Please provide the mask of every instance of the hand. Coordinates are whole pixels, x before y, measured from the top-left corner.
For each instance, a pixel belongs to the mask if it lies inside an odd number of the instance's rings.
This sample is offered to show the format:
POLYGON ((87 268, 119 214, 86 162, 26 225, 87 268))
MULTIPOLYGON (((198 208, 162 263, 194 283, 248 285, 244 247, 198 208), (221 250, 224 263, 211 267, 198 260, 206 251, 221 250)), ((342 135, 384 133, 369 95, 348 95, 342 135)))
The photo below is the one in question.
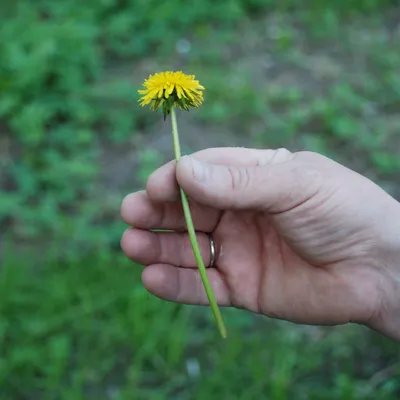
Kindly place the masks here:
POLYGON ((128 257, 145 266, 142 277, 144 286, 153 294, 166 300, 189 304, 208 304, 191 249, 179 198, 178 182, 190 198, 190 204, 201 250, 206 266, 210 259, 210 245, 206 233, 210 233, 216 244, 217 254, 215 267, 207 270, 218 303, 223 306, 232 306, 298 323, 335 325, 353 322, 367 325, 389 336, 400 339, 400 204, 368 179, 323 156, 308 152, 292 153, 284 149, 274 150, 257 150, 237 148, 221 148, 204 150, 163 166, 149 177, 146 191, 131 194, 124 199, 121 211, 123 219, 133 228, 127 230, 122 237, 121 246, 128 257), (151 232, 150 229, 167 229, 175 232, 151 232))

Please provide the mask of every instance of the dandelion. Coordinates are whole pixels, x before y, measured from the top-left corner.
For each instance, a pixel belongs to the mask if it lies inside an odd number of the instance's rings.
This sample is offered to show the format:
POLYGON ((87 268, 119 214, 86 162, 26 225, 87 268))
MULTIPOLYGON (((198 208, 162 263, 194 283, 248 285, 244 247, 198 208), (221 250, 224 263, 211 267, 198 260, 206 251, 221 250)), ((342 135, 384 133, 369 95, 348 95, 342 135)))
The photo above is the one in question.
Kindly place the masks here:
MULTIPOLYGON (((143 107, 149 105, 151 110, 156 111, 162 106, 165 121, 167 115, 171 115, 173 141, 176 162, 180 160, 181 155, 176 115, 176 108, 188 111, 191 107, 198 108, 203 102, 203 91, 206 89, 196 80, 194 75, 187 75, 180 71, 167 71, 151 75, 143 82, 144 89, 138 91, 142 96, 139 101, 143 107)), ((204 263, 202 258, 193 223, 187 196, 181 188, 180 190, 182 205, 191 244, 203 284, 218 327, 222 337, 226 338, 226 329, 212 289, 209 281, 204 263)))
POLYGON ((157 111, 161 105, 164 112, 164 120, 169 113, 172 107, 179 108, 187 111, 191 107, 199 108, 203 101, 203 95, 202 91, 206 89, 196 80, 194 75, 187 75, 180 71, 172 72, 168 71, 150 75, 143 85, 145 89, 137 91, 143 96, 140 100, 142 106, 150 105, 151 110, 157 111))

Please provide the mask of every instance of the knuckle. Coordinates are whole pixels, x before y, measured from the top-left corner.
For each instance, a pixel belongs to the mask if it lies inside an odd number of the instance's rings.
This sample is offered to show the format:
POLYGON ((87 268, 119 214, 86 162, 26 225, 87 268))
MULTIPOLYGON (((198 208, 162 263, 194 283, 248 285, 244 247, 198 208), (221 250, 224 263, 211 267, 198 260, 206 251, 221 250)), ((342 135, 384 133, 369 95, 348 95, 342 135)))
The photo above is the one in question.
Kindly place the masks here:
POLYGON ((285 162, 292 160, 295 154, 285 148, 279 148, 274 150, 268 149, 261 152, 256 164, 257 167, 263 167, 268 165, 280 163, 285 162))
POLYGON ((239 191, 241 191, 249 187, 251 183, 251 174, 248 168, 240 168, 229 166, 228 169, 229 174, 230 178, 230 187, 234 192, 239 191))
POLYGON ((294 155, 292 152, 285 148, 280 148, 276 150, 274 156, 273 155, 273 160, 272 162, 276 163, 289 161, 290 160, 292 159, 294 155))

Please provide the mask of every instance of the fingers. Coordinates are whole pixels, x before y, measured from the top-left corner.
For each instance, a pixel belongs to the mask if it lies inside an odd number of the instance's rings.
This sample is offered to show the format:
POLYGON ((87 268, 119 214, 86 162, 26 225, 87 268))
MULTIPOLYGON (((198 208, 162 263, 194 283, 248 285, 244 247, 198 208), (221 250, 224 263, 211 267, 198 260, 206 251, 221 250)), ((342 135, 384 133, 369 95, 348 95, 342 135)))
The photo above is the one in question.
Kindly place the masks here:
MULTIPOLYGON (((169 301, 193 305, 208 305, 209 301, 205 292, 198 269, 190 269, 176 268, 171 265, 165 264, 154 264, 145 268, 142 274, 142 281, 147 290, 159 298, 169 301)), ((211 268, 207 272, 217 303, 221 306, 231 306, 231 303, 228 289, 223 279, 218 270, 211 268)))
MULTIPOLYGON (((127 257, 136 262, 143 265, 158 264, 169 264, 180 267, 189 267, 194 268, 197 266, 188 234, 172 232, 165 233, 136 229, 127 229, 123 235, 121 241, 121 246, 127 257)), ((203 233, 198 233, 197 238, 205 267, 209 265, 211 255, 209 237, 203 233)))
MULTIPOLYGON (((121 208, 121 215, 123 219, 127 224, 136 228, 145 229, 157 229, 180 230, 186 230, 186 225, 181 202, 155 203, 151 201, 145 191, 130 194, 124 198, 121 208)), ((190 208, 195 229, 204 232, 210 232, 214 229, 219 218, 219 211, 213 208, 199 205, 196 202, 190 201, 190 208)))
MULTIPOLYGON (((211 148, 194 153, 192 156, 200 161, 216 165, 221 165, 243 167, 254 167, 285 162, 292 158, 293 154, 284 149, 272 150, 265 150, 241 148, 211 148)), ((176 161, 171 161, 161 167, 152 174, 150 176, 147 183, 147 192, 149 196, 153 201, 162 202, 179 200, 179 188, 176 178, 176 161)))

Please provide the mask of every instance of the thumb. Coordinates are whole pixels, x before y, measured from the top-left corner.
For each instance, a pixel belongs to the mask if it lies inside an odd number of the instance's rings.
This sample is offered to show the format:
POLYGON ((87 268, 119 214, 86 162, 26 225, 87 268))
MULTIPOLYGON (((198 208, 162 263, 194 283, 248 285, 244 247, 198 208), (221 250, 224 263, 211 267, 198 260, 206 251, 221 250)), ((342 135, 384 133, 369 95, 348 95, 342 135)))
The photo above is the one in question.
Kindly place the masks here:
POLYGON ((262 211, 277 212, 286 211, 304 202, 316 193, 316 170, 308 165, 291 160, 284 162, 262 166, 230 166, 212 164, 201 161, 192 156, 183 156, 177 166, 177 179, 179 184, 185 192, 189 196, 199 203, 221 209, 246 210, 254 209, 262 211))

